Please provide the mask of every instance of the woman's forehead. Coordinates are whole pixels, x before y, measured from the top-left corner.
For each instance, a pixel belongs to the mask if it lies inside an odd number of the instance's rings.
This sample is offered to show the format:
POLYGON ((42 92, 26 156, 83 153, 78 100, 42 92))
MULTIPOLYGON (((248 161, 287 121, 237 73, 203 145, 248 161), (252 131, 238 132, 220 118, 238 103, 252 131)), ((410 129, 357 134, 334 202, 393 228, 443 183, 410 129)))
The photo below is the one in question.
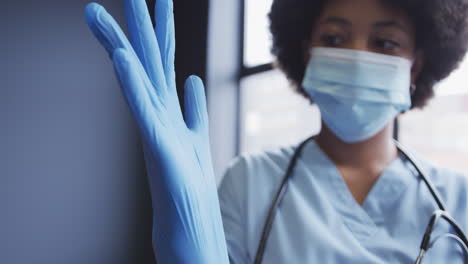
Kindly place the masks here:
POLYGON ((393 22, 409 31, 412 29, 412 24, 410 18, 403 11, 393 7, 381 0, 332 0, 326 4, 319 18, 319 22, 323 22, 327 20, 334 20, 334 22, 344 24, 349 24, 349 26, 368 25, 380 24, 384 23, 393 22))

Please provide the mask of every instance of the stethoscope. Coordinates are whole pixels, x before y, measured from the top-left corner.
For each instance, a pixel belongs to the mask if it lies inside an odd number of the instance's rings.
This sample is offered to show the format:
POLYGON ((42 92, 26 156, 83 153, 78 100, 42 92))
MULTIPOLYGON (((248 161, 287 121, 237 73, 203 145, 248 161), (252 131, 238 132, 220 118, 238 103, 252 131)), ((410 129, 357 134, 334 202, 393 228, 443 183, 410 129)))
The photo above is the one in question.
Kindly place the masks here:
MULTIPOLYGON (((437 203, 439 209, 435 211, 431 217, 420 246, 420 251, 415 263, 417 264, 421 263, 425 254, 441 237, 445 237, 453 239, 459 243, 464 248, 465 256, 468 256, 468 244, 467 239, 461 228, 445 209, 445 206, 435 188, 417 164, 416 160, 396 141, 395 142, 396 146, 400 153, 411 163, 426 185, 437 203), (449 234, 439 237, 434 241, 431 240, 431 235, 436 224, 441 218, 445 219, 454 229, 457 235, 449 234)), ((272 226, 276 210, 284 197, 287 190, 289 180, 292 176, 297 161, 306 143, 313 139, 315 137, 310 137, 304 141, 298 146, 291 159, 284 177, 269 210, 268 215, 266 219, 254 262, 254 264, 260 264, 262 261, 264 253, 266 248, 267 242, 272 226)))

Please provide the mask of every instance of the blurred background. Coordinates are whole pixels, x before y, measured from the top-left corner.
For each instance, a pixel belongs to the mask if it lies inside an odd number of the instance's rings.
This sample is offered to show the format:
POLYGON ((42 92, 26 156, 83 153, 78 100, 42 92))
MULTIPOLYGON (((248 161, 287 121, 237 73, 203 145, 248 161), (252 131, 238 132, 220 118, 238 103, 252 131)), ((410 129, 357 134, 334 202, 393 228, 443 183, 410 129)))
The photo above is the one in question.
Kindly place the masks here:
MULTIPOLYGON (((61 263, 154 263, 151 245, 151 208, 141 147, 137 131, 117 84, 109 58, 87 28, 84 17, 85 0, 2 1, 0 21, 1 36, 0 91, 0 263, 10 264, 61 263)), ((267 15, 272 0, 174 0, 177 40, 176 65, 178 88, 190 74, 198 74, 206 83, 210 121, 211 144, 216 175, 219 182, 227 165, 236 155, 293 144, 320 130, 320 112, 300 96, 294 93, 282 74, 271 66, 270 43, 267 15)), ((400 118, 398 135, 402 142, 440 165, 468 172, 468 63, 467 59, 459 69, 438 87, 436 97, 427 109, 409 112, 400 118)), ((121 25, 125 25, 121 1, 99 0, 121 25)), ((155 2, 148 0, 151 12, 155 2)))

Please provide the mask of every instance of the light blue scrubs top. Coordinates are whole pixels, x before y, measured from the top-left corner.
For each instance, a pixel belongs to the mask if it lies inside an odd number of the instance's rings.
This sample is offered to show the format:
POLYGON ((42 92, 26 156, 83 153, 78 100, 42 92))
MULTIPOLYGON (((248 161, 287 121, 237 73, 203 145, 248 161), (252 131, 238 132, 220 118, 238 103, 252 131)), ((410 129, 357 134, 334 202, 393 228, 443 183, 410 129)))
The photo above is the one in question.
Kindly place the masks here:
MULTIPOLYGON (((325 263, 329 264, 338 263, 413 263, 417 257, 421 240, 431 215, 438 207, 426 186, 410 163, 401 156, 387 167, 371 190, 362 206, 357 203, 336 167, 314 141, 309 141, 304 148, 295 169, 286 194, 276 214, 262 263, 268 264, 325 263)), ((228 168, 219 189, 219 194, 221 210, 231 264, 249 264, 253 262, 268 211, 292 156, 297 146, 280 148, 274 151, 242 156, 236 159, 228 168)), ((436 187, 446 205, 448 210, 464 231, 468 232, 468 177, 445 169, 437 168, 417 157, 420 164, 436 187)), ((460 246, 453 239, 441 238, 427 254, 423 263, 468 263, 460 246)), ((453 230, 442 220, 437 226, 433 237, 453 230)))

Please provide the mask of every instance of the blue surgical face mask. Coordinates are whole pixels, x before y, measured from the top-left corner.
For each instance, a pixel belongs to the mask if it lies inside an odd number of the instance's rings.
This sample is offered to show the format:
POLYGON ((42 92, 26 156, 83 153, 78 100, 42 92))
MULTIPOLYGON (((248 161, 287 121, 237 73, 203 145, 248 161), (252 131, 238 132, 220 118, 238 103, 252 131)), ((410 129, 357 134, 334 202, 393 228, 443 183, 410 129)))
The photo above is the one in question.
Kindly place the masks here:
POLYGON ((363 141, 372 137, 379 132, 401 112, 408 110, 411 105, 410 90, 412 61, 399 57, 379 54, 370 52, 345 49, 329 48, 313 48, 302 85, 305 90, 320 109, 323 122, 335 135, 345 142, 352 143, 363 141))

